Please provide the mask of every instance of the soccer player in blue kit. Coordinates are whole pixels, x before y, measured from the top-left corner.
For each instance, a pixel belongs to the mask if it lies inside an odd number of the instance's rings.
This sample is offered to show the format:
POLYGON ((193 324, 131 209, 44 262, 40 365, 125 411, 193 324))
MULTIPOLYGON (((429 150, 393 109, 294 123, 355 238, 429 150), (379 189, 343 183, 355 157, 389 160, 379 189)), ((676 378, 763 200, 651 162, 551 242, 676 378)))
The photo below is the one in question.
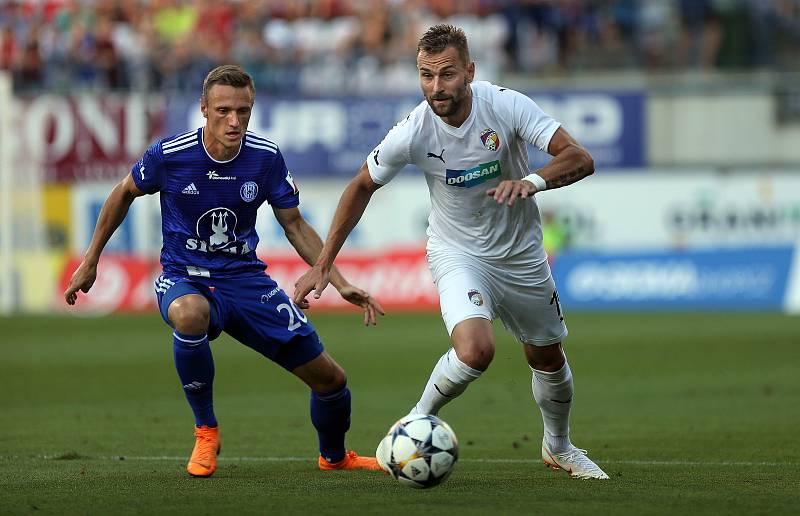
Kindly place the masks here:
MULTIPOLYGON (((220 440, 212 399, 214 364, 209 343, 223 331, 296 375, 311 388, 311 418, 319 439, 319 469, 381 470, 373 457, 361 457, 345 448, 345 434, 350 424, 351 398, 344 371, 325 351, 314 328, 297 305, 264 271, 266 266, 255 254, 259 239, 255 229, 257 207, 268 201, 291 244, 306 262, 314 264, 322 248, 322 240, 298 212, 299 193, 276 143, 247 130, 255 95, 252 78, 239 66, 225 65, 211 70, 204 81, 200 106, 207 123, 202 128, 160 140, 150 147, 121 182, 114 187, 100 212, 91 244, 63 295, 70 306, 76 303, 78 289, 87 293, 95 281, 100 253, 118 226, 122 223, 132 202, 139 196, 160 192, 163 239, 161 258, 163 273, 154 283, 160 314, 173 329, 174 362, 187 399, 195 417, 195 446, 186 469, 191 476, 208 477, 216 471, 220 440)), ((336 271, 332 281, 344 299, 364 309, 364 324, 371 325, 384 310, 367 292, 351 285, 336 271)))

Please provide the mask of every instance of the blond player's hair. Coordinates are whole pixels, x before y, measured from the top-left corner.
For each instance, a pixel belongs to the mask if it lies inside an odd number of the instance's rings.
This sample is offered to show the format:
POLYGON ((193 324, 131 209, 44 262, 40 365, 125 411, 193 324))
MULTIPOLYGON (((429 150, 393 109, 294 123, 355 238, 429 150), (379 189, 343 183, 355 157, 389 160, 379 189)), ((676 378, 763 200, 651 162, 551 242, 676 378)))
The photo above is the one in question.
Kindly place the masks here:
POLYGON ((204 80, 202 92, 202 99, 206 104, 208 101, 208 95, 210 90, 215 84, 231 86, 237 88, 249 88, 254 97, 255 91, 252 77, 243 69, 237 65, 221 65, 210 71, 204 80))

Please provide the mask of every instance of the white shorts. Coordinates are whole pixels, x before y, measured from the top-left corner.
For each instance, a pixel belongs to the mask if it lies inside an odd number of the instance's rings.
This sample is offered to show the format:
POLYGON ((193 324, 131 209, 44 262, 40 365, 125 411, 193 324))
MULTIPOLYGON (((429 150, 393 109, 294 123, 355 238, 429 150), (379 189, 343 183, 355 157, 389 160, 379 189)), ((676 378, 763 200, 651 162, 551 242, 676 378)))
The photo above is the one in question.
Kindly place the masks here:
POLYGON ((509 260, 503 263, 487 262, 461 252, 448 250, 428 252, 428 263, 440 296, 442 315, 449 335, 459 322, 476 317, 492 320, 499 317, 506 328, 522 343, 543 346, 561 342, 568 334, 553 278, 547 261, 537 263, 522 259, 509 260))

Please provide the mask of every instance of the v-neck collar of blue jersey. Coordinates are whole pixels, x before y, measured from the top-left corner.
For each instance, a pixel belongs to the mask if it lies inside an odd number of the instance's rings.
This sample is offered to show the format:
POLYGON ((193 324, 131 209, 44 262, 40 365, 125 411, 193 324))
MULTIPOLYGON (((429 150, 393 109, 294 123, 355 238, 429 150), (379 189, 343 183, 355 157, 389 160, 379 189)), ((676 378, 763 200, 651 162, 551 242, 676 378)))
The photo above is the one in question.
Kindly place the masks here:
POLYGON ((475 120, 476 114, 476 99, 473 91, 472 100, 472 104, 470 113, 465 121, 458 128, 448 124, 435 114, 430 106, 428 107, 436 122, 444 131, 453 136, 459 138, 463 138, 475 120))
POLYGON ((213 158, 205 147, 204 140, 204 127, 201 127, 200 130, 200 136, 199 134, 201 144, 205 153, 206 153, 207 157, 216 163, 224 164, 232 161, 238 156, 241 151, 244 141, 245 135, 240 142, 239 148, 236 154, 231 159, 223 161, 217 160, 213 158))

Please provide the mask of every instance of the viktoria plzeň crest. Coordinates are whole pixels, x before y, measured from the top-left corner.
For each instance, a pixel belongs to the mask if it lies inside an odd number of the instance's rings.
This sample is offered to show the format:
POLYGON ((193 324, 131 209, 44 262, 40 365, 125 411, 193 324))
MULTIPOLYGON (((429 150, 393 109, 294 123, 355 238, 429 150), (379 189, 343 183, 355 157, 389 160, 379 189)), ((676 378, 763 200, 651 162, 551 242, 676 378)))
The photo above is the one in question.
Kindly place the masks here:
POLYGON ((500 144, 499 136, 497 134, 493 129, 489 128, 483 130, 480 136, 481 141, 486 149, 491 151, 495 151, 499 148, 500 144))
POLYGON ((467 293, 468 297, 473 304, 477 306, 482 306, 484 302, 481 294, 478 290, 472 289, 467 293))

